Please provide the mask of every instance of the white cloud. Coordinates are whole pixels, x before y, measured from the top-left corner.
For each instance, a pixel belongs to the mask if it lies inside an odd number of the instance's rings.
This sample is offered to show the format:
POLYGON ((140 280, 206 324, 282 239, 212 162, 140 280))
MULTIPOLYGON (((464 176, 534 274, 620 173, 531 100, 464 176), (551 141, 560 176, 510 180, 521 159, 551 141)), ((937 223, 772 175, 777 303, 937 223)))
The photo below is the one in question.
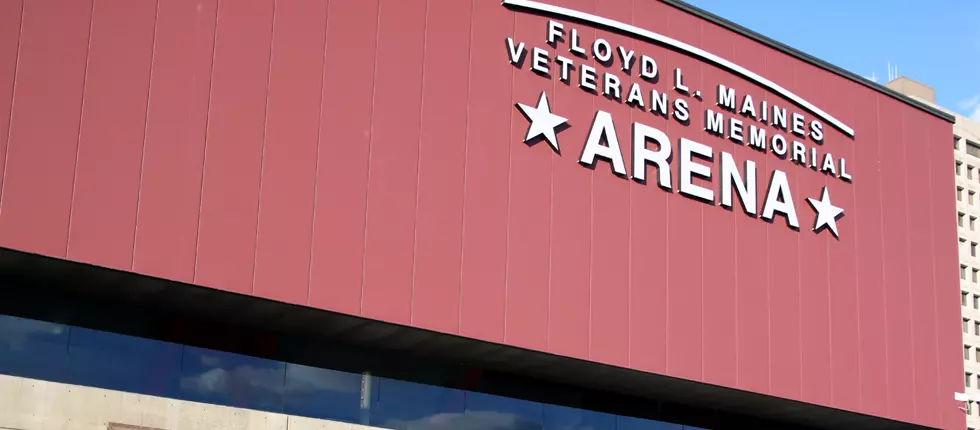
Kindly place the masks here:
POLYGON ((971 98, 958 103, 957 106, 967 117, 976 121, 980 121, 980 93, 971 98))
POLYGON ((20 351, 33 339, 30 339, 36 335, 61 335, 66 328, 62 325, 46 322, 20 318, 7 316, 0 316, 0 333, 4 333, 3 340, 11 350, 20 351))
POLYGON ((201 394, 226 393, 233 391, 238 387, 247 386, 281 394, 281 387, 283 376, 281 370, 274 368, 258 368, 244 364, 229 371, 222 368, 214 368, 195 376, 181 378, 180 383, 182 389, 197 392, 201 394))

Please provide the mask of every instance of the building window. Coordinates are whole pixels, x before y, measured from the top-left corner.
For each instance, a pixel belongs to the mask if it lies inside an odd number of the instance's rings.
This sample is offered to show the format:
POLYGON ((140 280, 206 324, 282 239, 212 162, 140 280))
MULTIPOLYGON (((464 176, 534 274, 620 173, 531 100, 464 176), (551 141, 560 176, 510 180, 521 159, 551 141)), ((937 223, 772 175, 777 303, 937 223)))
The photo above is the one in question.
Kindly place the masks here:
POLYGON ((980 272, 980 269, 978 269, 974 268, 973 270, 972 268, 972 281, 973 283, 977 283, 978 281, 978 272, 980 272))
POLYGON ((962 306, 967 306, 968 301, 969 293, 964 291, 961 291, 961 302, 962 306))
POLYGON ((973 166, 967 165, 967 170, 966 168, 967 174, 967 179, 972 179, 973 177, 973 166))
POLYGON ((962 321, 962 329, 963 333, 968 333, 969 331, 969 324, 970 320, 967 318, 963 318, 962 321))
POLYGON ((980 295, 974 294, 973 297, 973 308, 976 309, 980 309, 980 295))
POLYGON ((968 204, 972 206, 974 204, 974 200, 975 192, 973 191, 968 191, 968 204))
POLYGON ((969 360, 970 358, 970 352, 973 348, 969 345, 964 345, 963 350, 963 356, 964 360, 969 360))
POLYGON ((969 227, 970 231, 975 231, 975 225, 977 218, 978 217, 970 216, 969 223, 969 227))
POLYGON ((980 146, 976 143, 966 139, 966 150, 967 154, 976 157, 980 158, 980 146))
POLYGON ((972 373, 966 372, 965 375, 965 386, 967 387, 971 387, 972 385, 971 386, 972 373))
POLYGON ((957 161, 955 165, 955 174, 960 177, 962 168, 962 163, 958 161, 957 161))
POLYGON ((957 187, 956 190, 956 195, 957 201, 962 201, 962 196, 963 188, 961 187, 957 187))
POLYGON ((960 276, 961 280, 966 280, 966 273, 967 267, 964 265, 960 265, 960 276))
POLYGON ((958 150, 959 148, 959 137, 954 135, 954 150, 958 150))
POLYGON ((970 251, 972 257, 976 257, 977 255, 977 249, 978 243, 974 242, 971 242, 971 246, 970 251))
POLYGON ((958 213, 957 216, 957 222, 959 227, 964 227, 964 220, 965 214, 961 213, 958 213))

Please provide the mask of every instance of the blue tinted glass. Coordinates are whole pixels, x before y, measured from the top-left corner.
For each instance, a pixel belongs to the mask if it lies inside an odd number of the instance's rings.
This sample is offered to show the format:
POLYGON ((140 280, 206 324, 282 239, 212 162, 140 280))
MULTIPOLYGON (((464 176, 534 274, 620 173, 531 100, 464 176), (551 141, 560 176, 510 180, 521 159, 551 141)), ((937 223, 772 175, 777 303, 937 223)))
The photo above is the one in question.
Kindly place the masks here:
POLYGON ((683 428, 679 425, 651 420, 630 417, 622 416, 617 416, 617 430, 680 430, 683 428))
POLYGON ((287 364, 283 413, 325 419, 330 419, 348 422, 361 423, 361 393, 362 375, 357 373, 351 373, 292 364, 287 364))
POLYGON ((465 396, 464 391, 436 386, 415 383, 385 378, 373 377, 372 383, 375 387, 372 391, 371 425, 398 430, 417 430, 463 428, 456 423, 463 416, 465 396))
POLYGON ((549 430, 616 430, 616 416, 592 411, 546 404, 543 407, 544 429, 549 430))
POLYGON ((281 412, 282 407, 285 372, 285 364, 281 362, 187 346, 184 350, 181 376, 179 382, 180 397, 188 400, 269 411, 281 412))
POLYGON ((75 384, 160 396, 173 395, 180 372, 182 346, 175 344, 82 328, 73 327, 68 350, 67 369, 68 381, 75 384))
POLYGON ((64 365, 67 352, 69 327, 63 325, 3 315, 0 315, 0 373, 26 377, 58 381, 62 380, 64 373, 64 365))
POLYGON ((453 428, 462 428, 504 430, 537 430, 542 429, 543 411, 542 405, 538 403, 487 394, 472 392, 467 392, 466 397, 466 408, 465 425, 453 428))

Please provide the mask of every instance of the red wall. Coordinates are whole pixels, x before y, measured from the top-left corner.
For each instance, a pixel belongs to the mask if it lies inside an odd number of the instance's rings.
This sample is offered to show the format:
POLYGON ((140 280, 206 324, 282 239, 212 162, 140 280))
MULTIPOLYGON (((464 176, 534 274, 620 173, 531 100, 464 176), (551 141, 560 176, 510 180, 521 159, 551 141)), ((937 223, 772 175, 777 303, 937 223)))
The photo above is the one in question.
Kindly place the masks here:
POLYGON ((560 5, 636 25, 681 40, 744 66, 800 95, 855 129, 853 141, 826 123, 823 149, 848 160, 851 184, 704 133, 704 108, 714 106, 714 85, 722 83, 798 112, 806 112, 735 75, 675 51, 576 23, 586 44, 597 36, 657 58, 662 80, 649 88, 670 92, 673 67, 682 67, 687 84, 703 90, 705 102, 694 103, 689 127, 582 91, 507 63, 506 36, 544 49, 547 18, 504 8, 498 0, 236 0, 94 0, 0 1, 0 156, 4 160, 0 201, 0 246, 348 313, 939 427, 961 429, 965 421, 952 392, 962 391, 950 123, 654 0, 562 0, 560 5), (760 208, 770 170, 781 169, 789 176, 802 229, 790 230, 779 216, 773 224, 680 195, 613 175, 603 161, 593 171, 576 163, 592 119, 597 109, 612 113, 629 169, 629 123, 635 120, 662 130, 675 142, 682 136, 758 163, 760 208), (527 122, 513 104, 533 105, 546 89, 553 109, 573 125, 559 134, 562 156, 544 144, 524 145, 527 122), (803 198, 817 197, 824 184, 846 215, 838 221, 841 237, 810 231, 815 214, 803 198))

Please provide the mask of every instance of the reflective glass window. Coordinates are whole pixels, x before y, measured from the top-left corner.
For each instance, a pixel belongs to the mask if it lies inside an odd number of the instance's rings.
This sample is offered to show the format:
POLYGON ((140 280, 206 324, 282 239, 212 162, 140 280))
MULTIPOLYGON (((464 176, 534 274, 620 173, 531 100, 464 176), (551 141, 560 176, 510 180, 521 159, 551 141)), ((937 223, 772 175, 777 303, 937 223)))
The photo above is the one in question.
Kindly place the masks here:
POLYGON ((68 349, 67 366, 68 380, 74 384, 160 396, 174 395, 180 372, 182 345, 82 328, 73 326, 68 349))
POLYGON ((694 427, 688 427, 676 424, 653 420, 622 416, 617 416, 617 430, 671 430, 694 429, 694 427))
POLYGON ((64 377, 64 365, 68 347, 69 327, 64 325, 4 315, 0 315, 0 373, 39 379, 59 381, 64 377))
POLYGON ((474 392, 468 392, 466 396, 466 408, 465 425, 458 428, 514 430, 535 430, 542 429, 543 409, 540 403, 474 392))
POLYGON ((574 408, 545 404, 543 407, 543 428, 547 430, 617 430, 616 416, 592 411, 574 408))
POLYGON ((371 377, 371 425, 396 430, 414 430, 472 428, 459 422, 463 418, 465 395, 464 391, 436 386, 415 383, 386 378, 371 377))
POLYGON ((361 397, 363 374, 338 371, 287 363, 284 398, 284 413, 289 414, 357 423, 368 424, 367 420, 362 422, 361 397))
POLYGON ((188 400, 268 411, 281 412, 283 397, 285 374, 285 364, 281 362, 187 346, 184 350, 181 376, 179 381, 180 397, 188 400))

